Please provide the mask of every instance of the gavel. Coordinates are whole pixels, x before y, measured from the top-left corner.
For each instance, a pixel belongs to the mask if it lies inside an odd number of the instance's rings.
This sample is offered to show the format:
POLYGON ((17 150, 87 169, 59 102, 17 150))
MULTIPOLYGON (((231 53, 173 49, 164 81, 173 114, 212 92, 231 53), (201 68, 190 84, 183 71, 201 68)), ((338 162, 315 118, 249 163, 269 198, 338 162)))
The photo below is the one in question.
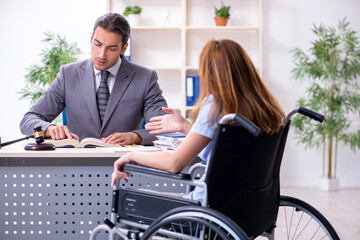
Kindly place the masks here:
POLYGON ((21 141, 26 140, 32 138, 34 138, 36 143, 30 143, 25 146, 25 150, 55 150, 55 146, 52 144, 45 144, 43 143, 45 138, 44 135, 44 133, 41 126, 36 126, 34 129, 34 134, 26 136, 22 138, 15 140, 3 143, 1 143, 1 137, 0 140, 0 149, 5 146, 21 141))

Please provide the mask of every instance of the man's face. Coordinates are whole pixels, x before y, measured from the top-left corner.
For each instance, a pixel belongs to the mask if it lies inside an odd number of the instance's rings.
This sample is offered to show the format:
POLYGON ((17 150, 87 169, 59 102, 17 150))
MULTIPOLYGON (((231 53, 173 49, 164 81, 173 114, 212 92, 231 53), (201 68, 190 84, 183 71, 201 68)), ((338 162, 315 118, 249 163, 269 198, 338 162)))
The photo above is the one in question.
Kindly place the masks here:
POLYGON ((126 43, 122 49, 122 36, 119 34, 107 31, 101 27, 97 27, 95 31, 91 37, 91 42, 92 60, 93 64, 97 70, 101 71, 109 68, 116 64, 120 55, 124 53, 127 47, 126 43))

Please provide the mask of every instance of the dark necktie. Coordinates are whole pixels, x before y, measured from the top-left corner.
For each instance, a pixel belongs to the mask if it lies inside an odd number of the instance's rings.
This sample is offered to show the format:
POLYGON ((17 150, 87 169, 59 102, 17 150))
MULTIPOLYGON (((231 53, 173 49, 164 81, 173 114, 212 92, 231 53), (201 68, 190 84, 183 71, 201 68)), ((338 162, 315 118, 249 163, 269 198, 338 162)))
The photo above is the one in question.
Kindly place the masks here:
POLYGON ((97 100, 98 109, 101 123, 102 125, 105 114, 108 102, 110 95, 109 89, 107 84, 107 80, 109 75, 109 72, 107 71, 101 71, 101 79, 99 87, 96 94, 97 100))

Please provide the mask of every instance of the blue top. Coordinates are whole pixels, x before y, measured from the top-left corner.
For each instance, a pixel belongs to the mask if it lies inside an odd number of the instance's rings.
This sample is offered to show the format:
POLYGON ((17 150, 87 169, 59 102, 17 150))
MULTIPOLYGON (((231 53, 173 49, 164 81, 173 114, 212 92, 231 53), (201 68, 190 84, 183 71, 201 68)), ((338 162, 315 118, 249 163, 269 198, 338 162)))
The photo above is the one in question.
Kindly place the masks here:
MULTIPOLYGON (((195 122, 191 128, 190 132, 198 134, 206 137, 211 139, 207 146, 200 152, 198 156, 204 161, 208 163, 210 159, 212 149, 214 144, 215 138, 215 134, 218 127, 217 122, 219 121, 215 121, 215 124, 211 125, 209 119, 211 108, 214 103, 213 95, 209 95, 209 96, 205 98, 202 104, 198 115, 195 122)), ((188 196, 185 197, 199 201, 203 202, 203 191, 202 187, 195 187, 194 191, 190 192, 188 196)), ((205 173, 201 178, 200 181, 204 181, 207 169, 206 166, 205 173)))
MULTIPOLYGON (((190 131, 190 132, 198 134, 206 137, 210 139, 212 139, 211 140, 207 146, 200 152, 198 156, 204 161, 207 162, 210 160, 211 152, 214 143, 214 139, 213 139, 217 128, 217 124, 213 125, 210 125, 209 117, 211 108, 214 102, 214 100, 213 95, 209 95, 209 96, 205 98, 202 104, 198 115, 195 122, 192 127, 190 131)), ((216 120, 215 123, 217 122, 216 120)))

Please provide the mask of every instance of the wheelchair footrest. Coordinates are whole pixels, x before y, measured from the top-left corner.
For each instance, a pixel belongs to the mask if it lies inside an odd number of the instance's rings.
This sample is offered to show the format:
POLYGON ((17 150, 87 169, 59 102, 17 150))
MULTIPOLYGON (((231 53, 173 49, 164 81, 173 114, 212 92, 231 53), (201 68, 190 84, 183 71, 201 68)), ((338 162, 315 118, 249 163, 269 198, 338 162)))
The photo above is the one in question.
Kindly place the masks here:
POLYGON ((199 201, 196 201, 180 197, 169 196, 161 193, 158 194, 150 192, 130 189, 124 188, 119 189, 118 216, 121 218, 139 222, 142 223, 150 223, 156 219, 161 215, 166 212, 170 210, 181 206, 190 205, 200 205, 199 201))

